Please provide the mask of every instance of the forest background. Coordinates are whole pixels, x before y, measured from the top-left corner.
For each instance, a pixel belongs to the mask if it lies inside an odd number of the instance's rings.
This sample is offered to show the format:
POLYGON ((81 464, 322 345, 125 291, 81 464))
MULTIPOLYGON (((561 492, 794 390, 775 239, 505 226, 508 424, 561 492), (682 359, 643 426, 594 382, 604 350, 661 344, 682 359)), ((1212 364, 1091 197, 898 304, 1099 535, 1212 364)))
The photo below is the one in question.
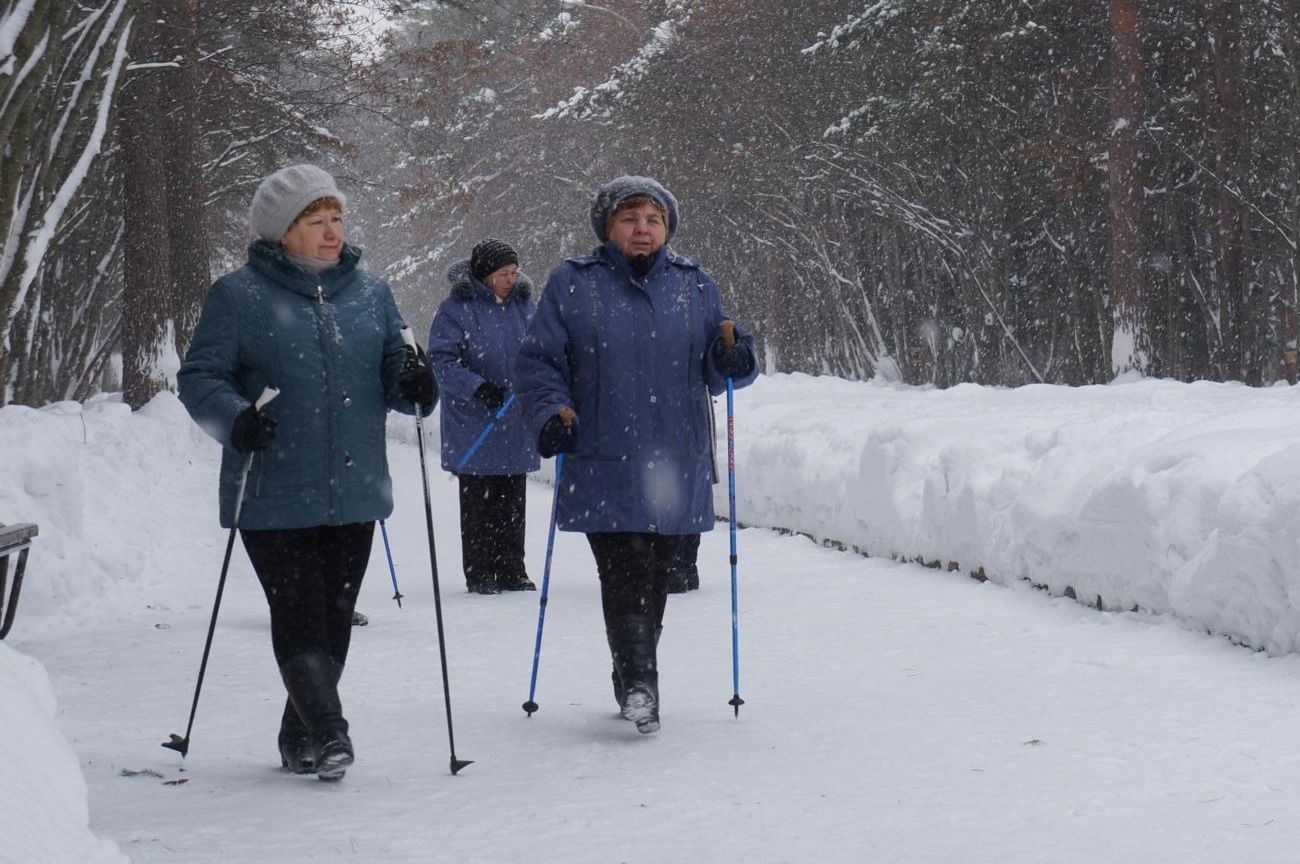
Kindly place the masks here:
POLYGON ((509 239, 536 281, 561 259, 594 246, 586 215, 595 186, 623 172, 656 176, 683 202, 677 246, 715 274, 730 312, 756 332, 765 369, 929 384, 1101 383, 1122 375, 1295 384, 1300 266, 1300 6, 1292 0, 807 0, 463 0, 0 0, 0 403, 42 404, 120 389, 135 408, 172 384, 210 280, 244 262, 248 203, 259 179, 287 162, 314 161, 334 172, 349 195, 349 239, 366 249, 366 266, 389 277, 406 318, 422 332, 446 292, 445 269, 485 235, 509 239))

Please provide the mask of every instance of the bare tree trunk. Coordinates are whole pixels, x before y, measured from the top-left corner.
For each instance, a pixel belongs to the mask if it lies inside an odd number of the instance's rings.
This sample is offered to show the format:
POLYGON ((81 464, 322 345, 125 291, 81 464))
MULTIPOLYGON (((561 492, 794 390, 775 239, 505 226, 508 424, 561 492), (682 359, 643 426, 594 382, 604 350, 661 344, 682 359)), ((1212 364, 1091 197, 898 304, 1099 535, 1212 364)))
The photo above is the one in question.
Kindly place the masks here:
POLYGON ((208 280, 208 244, 204 228, 195 113, 197 109, 196 0, 162 3, 157 0, 141 0, 132 52, 136 62, 166 64, 137 70, 127 82, 122 99, 121 134, 124 194, 123 400, 133 408, 140 408, 161 390, 172 387, 183 347, 188 341, 208 280))
POLYGON ((168 286, 169 300, 175 312, 175 337, 178 356, 184 356, 210 280, 210 245, 203 205, 204 193, 200 167, 198 124, 200 69, 197 55, 198 35, 197 19, 199 0, 173 0, 170 15, 171 55, 179 60, 181 67, 167 74, 174 103, 167 119, 169 146, 166 177, 171 278, 168 286))
POLYGON ((1222 270, 1222 282, 1225 340, 1224 374, 1227 379, 1249 378, 1246 367, 1248 348, 1246 344, 1247 312, 1245 307, 1244 212, 1241 203, 1244 173, 1243 95, 1241 89, 1241 28, 1239 0, 1217 0, 1209 10, 1209 32, 1213 39, 1214 75, 1217 107, 1214 125, 1216 161, 1216 173, 1218 177, 1218 221, 1219 259, 1222 270))
MULTIPOLYGON (((165 386, 166 341, 175 337, 167 295, 172 281, 167 198, 167 143, 160 119, 164 76, 157 67, 135 70, 124 84, 119 122, 123 184, 124 241, 123 342, 123 400, 134 409, 141 407, 165 386)), ((163 10, 152 1, 139 3, 131 54, 134 63, 158 62, 163 10)))
POLYGON ((1112 41, 1111 84, 1111 118, 1108 165, 1110 232, 1110 280, 1114 325, 1112 341, 1112 373, 1118 374, 1131 370, 1142 371, 1144 366, 1137 342, 1142 299, 1142 183, 1138 157, 1138 129, 1143 120, 1144 64, 1142 54, 1142 33, 1137 0, 1110 0, 1112 41))

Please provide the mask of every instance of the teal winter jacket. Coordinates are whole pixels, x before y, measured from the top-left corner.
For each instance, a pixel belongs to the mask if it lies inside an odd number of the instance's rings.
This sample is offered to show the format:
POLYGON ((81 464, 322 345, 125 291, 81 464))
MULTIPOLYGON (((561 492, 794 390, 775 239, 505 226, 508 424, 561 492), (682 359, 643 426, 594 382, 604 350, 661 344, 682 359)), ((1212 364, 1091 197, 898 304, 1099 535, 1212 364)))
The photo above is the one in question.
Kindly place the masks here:
POLYGON ((278 245, 259 240, 250 246, 248 264, 213 283, 178 377, 179 397, 195 421, 224 446, 220 479, 220 516, 222 527, 231 527, 244 457, 230 445, 233 420, 270 385, 281 393, 262 410, 278 424, 271 447, 254 454, 238 526, 247 529, 287 529, 370 521, 387 517, 392 512, 392 491, 386 455, 386 411, 392 409, 413 415, 417 408, 399 394, 398 377, 407 355, 399 333, 404 325, 386 281, 357 267, 361 250, 345 245, 338 265, 317 276, 292 264, 278 245))

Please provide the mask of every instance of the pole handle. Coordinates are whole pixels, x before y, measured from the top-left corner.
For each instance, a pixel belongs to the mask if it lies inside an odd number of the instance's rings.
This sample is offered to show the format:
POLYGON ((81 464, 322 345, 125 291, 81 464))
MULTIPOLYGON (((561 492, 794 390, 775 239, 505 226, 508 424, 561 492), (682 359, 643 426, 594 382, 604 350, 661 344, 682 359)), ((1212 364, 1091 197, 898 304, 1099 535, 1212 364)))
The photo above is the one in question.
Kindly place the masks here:
POLYGON ((255 410, 259 411, 267 404, 280 395, 280 389, 269 386, 264 388, 262 392, 257 399, 255 403, 255 410))

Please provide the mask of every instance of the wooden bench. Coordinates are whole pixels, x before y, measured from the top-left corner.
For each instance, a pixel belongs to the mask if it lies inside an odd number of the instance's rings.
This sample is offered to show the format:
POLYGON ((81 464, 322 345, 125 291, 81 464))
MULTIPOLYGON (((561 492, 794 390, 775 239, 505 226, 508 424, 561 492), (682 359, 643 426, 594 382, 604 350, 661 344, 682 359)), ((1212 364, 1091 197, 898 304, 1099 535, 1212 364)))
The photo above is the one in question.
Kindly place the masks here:
POLYGON ((32 540, 38 535, 38 525, 30 523, 21 523, 9 525, 0 525, 0 640, 7 635, 13 624, 23 577, 32 540), (16 553, 17 559, 11 587, 9 583, 9 558, 16 553))

